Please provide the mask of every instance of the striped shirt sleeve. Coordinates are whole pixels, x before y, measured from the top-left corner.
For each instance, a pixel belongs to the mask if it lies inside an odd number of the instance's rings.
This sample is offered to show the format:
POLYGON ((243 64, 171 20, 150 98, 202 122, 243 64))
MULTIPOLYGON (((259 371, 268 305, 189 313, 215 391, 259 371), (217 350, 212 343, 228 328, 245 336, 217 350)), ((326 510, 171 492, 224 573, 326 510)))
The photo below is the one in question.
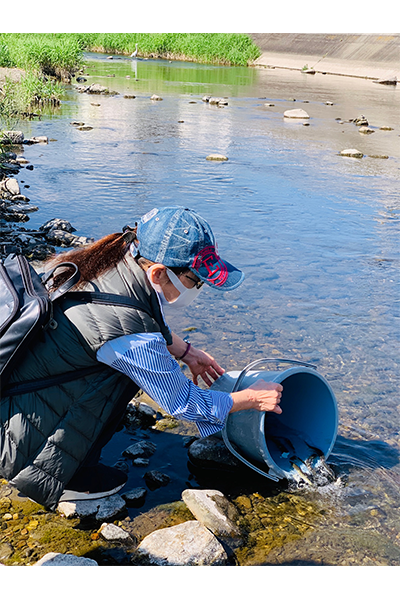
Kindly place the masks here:
POLYGON ((197 386, 184 375, 179 365, 168 351, 165 340, 160 333, 141 333, 121 337, 105 343, 97 352, 97 359, 106 364, 127 375, 165 411, 176 418, 195 422, 201 436, 205 437, 216 433, 222 429, 226 418, 233 405, 232 397, 229 393, 202 389, 197 386))

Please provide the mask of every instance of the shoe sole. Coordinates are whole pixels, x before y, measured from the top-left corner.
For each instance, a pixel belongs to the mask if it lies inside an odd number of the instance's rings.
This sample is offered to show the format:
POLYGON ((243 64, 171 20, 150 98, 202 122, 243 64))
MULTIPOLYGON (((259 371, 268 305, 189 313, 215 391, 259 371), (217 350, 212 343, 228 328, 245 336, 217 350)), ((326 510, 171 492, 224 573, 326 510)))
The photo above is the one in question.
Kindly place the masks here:
POLYGON ((59 502, 71 501, 88 500, 93 500, 105 498, 115 494, 120 490, 127 484, 124 483, 111 490, 104 492, 93 493, 87 492, 78 492, 70 490, 65 490, 59 500, 59 502))

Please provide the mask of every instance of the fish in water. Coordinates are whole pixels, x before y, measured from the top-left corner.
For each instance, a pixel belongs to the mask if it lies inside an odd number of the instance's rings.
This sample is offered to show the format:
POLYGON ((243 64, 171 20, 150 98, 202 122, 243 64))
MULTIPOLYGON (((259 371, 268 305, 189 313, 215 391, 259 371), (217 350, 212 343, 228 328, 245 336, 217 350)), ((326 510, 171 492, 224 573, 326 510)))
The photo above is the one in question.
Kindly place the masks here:
POLYGON ((300 479, 301 480, 311 486, 314 487, 314 483, 313 482, 302 470, 297 463, 291 460, 290 462, 294 471, 300 479))

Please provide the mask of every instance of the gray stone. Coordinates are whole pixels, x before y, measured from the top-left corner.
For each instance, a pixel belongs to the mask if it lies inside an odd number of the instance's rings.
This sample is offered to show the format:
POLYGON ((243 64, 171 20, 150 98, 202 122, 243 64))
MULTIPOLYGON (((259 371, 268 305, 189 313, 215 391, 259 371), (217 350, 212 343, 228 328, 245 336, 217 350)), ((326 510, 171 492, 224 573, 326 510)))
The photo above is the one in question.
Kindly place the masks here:
POLYGON ((139 458, 147 458, 152 456, 156 450, 156 445, 150 441, 142 441, 134 444, 125 449, 122 454, 127 457, 134 459, 139 458))
POLYGON ((129 490, 122 494, 122 498, 125 500, 127 507, 139 507, 143 505, 147 492, 146 488, 142 487, 139 487, 134 489, 129 490))
POLYGON ((103 521, 110 520, 124 510, 126 506, 125 502, 122 497, 115 493, 114 495, 104 498, 96 500, 84 500, 64 502, 60 502, 57 508, 60 513, 69 518, 73 518, 92 517, 99 521, 103 521))
POLYGON ((170 478, 168 475, 156 470, 152 470, 147 472, 143 476, 149 489, 153 491, 154 490, 160 487, 165 486, 170 482, 170 478))
POLYGON ((222 537, 238 537, 240 533, 239 529, 234 522, 239 518, 237 510, 219 490, 203 490, 187 489, 182 492, 182 499, 195 517, 199 521, 206 527, 216 535, 222 537))
POLYGON ((241 466, 241 462, 228 450, 222 439, 216 436, 211 436, 193 441, 188 450, 188 456, 191 462, 196 466, 234 471, 241 466))
POLYGON ((97 562, 91 559, 83 557, 78 557, 74 555, 70 554, 64 554, 60 553, 50 552, 45 555, 37 562, 32 566, 94 566, 98 566, 97 562))
POLYGON ((127 543, 132 543, 134 541, 129 533, 118 526, 112 523, 103 523, 100 528, 99 532, 102 537, 108 541, 113 542, 113 541, 127 543))
POLYGON ((355 158, 361 158, 363 157, 363 153, 357 149, 345 149, 340 152, 340 155, 343 156, 355 158))
POLYGON ((308 119, 310 118, 307 112, 302 109, 292 109, 284 112, 284 116, 285 118, 304 119, 308 119))
POLYGON ((223 565, 227 564, 228 558, 223 546, 209 530, 197 521, 189 521, 175 526, 155 531, 144 538, 138 548, 138 553, 145 557, 150 564, 160 566, 200 566, 223 565))
POLYGON ((38 228, 42 231, 61 230, 66 231, 70 233, 77 230, 68 221, 63 219, 55 218, 48 221, 38 228))

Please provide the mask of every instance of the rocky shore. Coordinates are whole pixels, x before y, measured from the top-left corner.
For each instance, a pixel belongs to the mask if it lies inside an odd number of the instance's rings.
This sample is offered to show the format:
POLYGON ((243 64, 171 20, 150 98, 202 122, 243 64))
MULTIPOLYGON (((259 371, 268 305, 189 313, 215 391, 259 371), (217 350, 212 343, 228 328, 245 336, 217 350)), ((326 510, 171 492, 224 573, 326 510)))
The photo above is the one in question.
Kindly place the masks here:
MULTIPOLYGON (((252 560, 256 561, 271 550, 302 538, 322 516, 321 508, 302 495, 288 494, 282 489, 273 494, 235 494, 229 498, 218 489, 201 487, 194 482, 193 487, 185 489, 176 501, 145 511, 146 496, 162 486, 168 486, 173 476, 152 468, 151 461, 157 450, 157 431, 178 426, 178 422, 156 410, 149 398, 143 394, 129 402, 123 426, 130 432, 146 435, 142 441, 127 446, 114 466, 125 471, 133 469, 139 464, 146 467, 142 486, 134 488, 126 487, 118 494, 99 500, 60 502, 55 512, 50 512, 22 495, 5 480, 0 480, 0 565, 67 566, 145 565, 162 566, 198 566, 239 565, 252 560), (134 518, 128 516, 129 507, 143 507, 143 511, 134 518)), ((182 446, 193 466, 213 468, 218 467, 220 473, 229 472, 233 482, 243 475, 243 467, 228 451, 218 436, 200 439, 193 435, 186 435, 182 446)))

